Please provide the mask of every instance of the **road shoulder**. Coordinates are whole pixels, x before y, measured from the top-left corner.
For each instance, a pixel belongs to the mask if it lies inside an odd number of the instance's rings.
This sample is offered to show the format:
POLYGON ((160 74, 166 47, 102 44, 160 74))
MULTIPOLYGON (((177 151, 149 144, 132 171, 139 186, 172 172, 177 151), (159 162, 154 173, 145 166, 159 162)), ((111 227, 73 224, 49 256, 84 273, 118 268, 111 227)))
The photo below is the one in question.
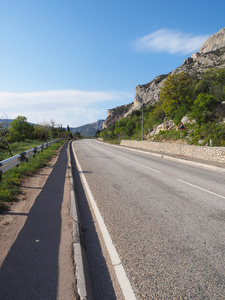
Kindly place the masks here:
MULTIPOLYGON (((24 225, 29 215, 31 209, 35 203, 35 201, 42 190, 56 163, 58 158, 56 154, 48 164, 48 166, 40 170, 32 176, 25 179, 21 185, 21 193, 18 197, 18 201, 10 204, 7 210, 0 214, 0 267, 1 267, 7 255, 12 247, 24 225)), ((68 176, 68 167, 67 169, 65 181, 61 213, 61 235, 59 248, 58 271, 59 269, 58 280, 57 299, 78 299, 76 288, 76 279, 74 273, 73 251, 72 228, 73 221, 69 213, 70 199, 70 182, 68 176)), ((61 153, 59 149, 58 154, 61 153)))

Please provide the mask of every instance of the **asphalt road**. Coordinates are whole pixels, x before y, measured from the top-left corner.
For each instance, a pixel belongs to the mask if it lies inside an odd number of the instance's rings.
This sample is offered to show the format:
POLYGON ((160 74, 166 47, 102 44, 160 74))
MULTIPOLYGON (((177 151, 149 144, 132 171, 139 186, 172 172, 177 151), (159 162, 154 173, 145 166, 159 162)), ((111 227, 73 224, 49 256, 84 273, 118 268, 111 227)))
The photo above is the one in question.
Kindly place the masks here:
MULTIPOLYGON (((137 299, 225 299, 225 182, 223 173, 192 166, 142 153, 105 144, 92 140, 81 140, 73 143, 76 155, 115 246, 120 257, 137 299)), ((80 209, 84 224, 86 228, 84 237, 88 254, 95 299, 119 299, 106 269, 107 263, 103 257, 96 257, 97 253, 101 253, 101 247, 93 225, 92 218, 86 202, 79 200, 80 209), (93 235, 99 251, 93 245, 88 244, 91 239, 93 235), (99 274, 105 269, 103 277, 99 274)), ((84 198, 84 193, 77 188, 78 198, 84 198)))

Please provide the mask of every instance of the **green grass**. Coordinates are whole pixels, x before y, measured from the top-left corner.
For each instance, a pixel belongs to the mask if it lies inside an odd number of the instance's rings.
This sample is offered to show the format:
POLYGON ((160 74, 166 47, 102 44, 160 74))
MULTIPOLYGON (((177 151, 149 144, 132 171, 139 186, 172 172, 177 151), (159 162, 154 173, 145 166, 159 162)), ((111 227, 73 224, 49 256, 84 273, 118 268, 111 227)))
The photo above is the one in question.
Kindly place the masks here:
POLYGON ((115 140, 111 140, 105 141, 104 142, 111 144, 120 144, 120 140, 116 139, 115 140))
MULTIPOLYGON (((46 142, 35 140, 26 140, 22 142, 15 142, 11 144, 10 143, 10 148, 13 155, 14 156, 21 153, 33 148, 40 145, 44 144, 46 142)), ((0 153, 0 161, 8 158, 11 157, 7 149, 3 150, 1 148, 0 153)))
MULTIPOLYGON (((22 180, 23 180, 25 176, 30 176, 39 170, 40 168, 45 167, 52 157, 56 154, 56 150, 60 148, 60 146, 66 141, 64 140, 53 144, 46 148, 41 152, 37 153, 34 157, 29 158, 28 162, 23 162, 2 174, 2 181, 0 181, 0 213, 4 207, 8 204, 6 203, 15 201, 17 197, 20 192, 20 184, 22 180)), ((32 148, 40 144, 40 142, 36 145, 31 142, 26 142, 29 144, 23 143, 19 143, 17 146, 18 152, 14 154, 17 154, 23 152, 32 148)))

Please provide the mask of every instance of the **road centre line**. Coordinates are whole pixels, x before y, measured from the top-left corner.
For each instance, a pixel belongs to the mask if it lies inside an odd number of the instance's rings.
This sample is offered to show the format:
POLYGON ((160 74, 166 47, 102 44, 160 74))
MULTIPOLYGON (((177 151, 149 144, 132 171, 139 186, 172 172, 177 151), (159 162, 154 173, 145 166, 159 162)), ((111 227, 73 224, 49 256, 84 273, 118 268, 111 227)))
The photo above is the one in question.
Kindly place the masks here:
POLYGON ((125 300, 136 300, 136 298, 130 283, 127 277, 121 261, 116 249, 113 243, 109 233, 100 212, 98 208, 95 200, 92 194, 88 184, 85 176, 77 158, 74 148, 73 147, 73 152, 77 165, 77 167, 79 171, 90 201, 96 218, 100 229, 107 249, 113 266, 121 289, 123 293, 125 300))
POLYGON ((158 173, 161 174, 161 172, 157 170, 142 164, 136 162, 132 160, 126 158, 122 156, 118 156, 125 160, 129 161, 133 163, 146 168, 158 173))
POLYGON ((187 182, 180 179, 177 179, 177 181, 181 182, 188 185, 196 188, 209 193, 211 194, 219 197, 225 199, 225 196, 223 196, 219 194, 215 193, 200 187, 187 182))

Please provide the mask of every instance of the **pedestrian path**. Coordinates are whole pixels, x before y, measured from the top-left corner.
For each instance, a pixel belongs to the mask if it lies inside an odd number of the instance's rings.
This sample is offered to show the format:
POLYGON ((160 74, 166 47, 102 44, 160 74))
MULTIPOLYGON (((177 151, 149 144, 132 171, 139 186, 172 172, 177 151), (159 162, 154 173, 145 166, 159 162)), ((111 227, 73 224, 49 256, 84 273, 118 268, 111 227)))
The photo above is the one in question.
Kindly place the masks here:
POLYGON ((23 300, 28 299, 36 299, 40 300, 47 299, 58 299, 60 267, 60 245, 62 238, 62 225, 64 220, 62 220, 62 207, 64 199, 67 168, 67 151, 68 143, 65 143, 61 149, 57 160, 53 167, 52 171, 30 210, 26 221, 23 227, 20 231, 14 243, 8 253, 4 261, 0 270, 0 299, 8 300, 17 299, 23 300))

